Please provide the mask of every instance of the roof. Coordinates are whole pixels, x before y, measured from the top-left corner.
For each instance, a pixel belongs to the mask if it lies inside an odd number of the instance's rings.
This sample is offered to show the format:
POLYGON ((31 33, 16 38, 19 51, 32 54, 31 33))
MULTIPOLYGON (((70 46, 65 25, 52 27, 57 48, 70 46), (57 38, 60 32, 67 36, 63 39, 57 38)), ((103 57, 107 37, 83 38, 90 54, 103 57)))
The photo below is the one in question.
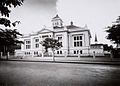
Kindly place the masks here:
POLYGON ((103 46, 105 44, 91 44, 91 46, 103 46))
POLYGON ((54 17, 53 18, 53 19, 57 18, 61 18, 58 16, 58 14, 54 17))
POLYGON ((72 22, 71 20, 70 25, 66 26, 68 30, 69 29, 78 28, 80 27, 73 25, 73 20, 72 22))
POLYGON ((67 27, 67 29, 78 28, 80 27, 73 25, 69 25, 65 27, 67 27))
POLYGON ((37 32, 37 34, 44 33, 54 32, 52 30, 46 29, 45 28, 37 32))

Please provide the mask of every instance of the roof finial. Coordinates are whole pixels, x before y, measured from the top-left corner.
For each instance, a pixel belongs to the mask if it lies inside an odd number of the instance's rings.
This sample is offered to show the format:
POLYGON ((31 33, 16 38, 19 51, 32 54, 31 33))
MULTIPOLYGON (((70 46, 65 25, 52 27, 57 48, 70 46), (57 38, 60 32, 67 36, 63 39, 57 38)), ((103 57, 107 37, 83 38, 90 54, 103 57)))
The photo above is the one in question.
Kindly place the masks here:
POLYGON ((46 29, 46 25, 43 25, 43 28, 46 29))
POLYGON ((73 26, 73 21, 70 22, 71 26, 73 26))
POLYGON ((84 27, 86 30, 88 27, 86 23, 84 27))
POLYGON ((97 35, 95 33, 95 44, 97 44, 98 40, 97 39, 97 35))
POLYGON ((55 17, 53 17, 53 19, 60 18, 58 14, 57 13, 55 17))

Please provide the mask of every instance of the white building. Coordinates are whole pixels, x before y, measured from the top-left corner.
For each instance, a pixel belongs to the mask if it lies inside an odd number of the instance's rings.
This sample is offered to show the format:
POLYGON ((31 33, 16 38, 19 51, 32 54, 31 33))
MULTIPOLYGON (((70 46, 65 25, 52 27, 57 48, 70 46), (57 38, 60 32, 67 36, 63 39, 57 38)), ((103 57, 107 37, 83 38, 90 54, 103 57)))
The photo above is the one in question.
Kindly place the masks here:
POLYGON ((91 44, 90 49, 90 54, 95 53, 95 56, 104 56, 105 53, 104 48, 104 44, 99 44, 95 43, 97 44, 91 44))
MULTIPOLYGON (((39 56, 43 55, 44 51, 44 49, 40 43, 42 41, 46 38, 48 37, 52 38, 59 39, 59 40, 62 44, 63 47, 58 50, 55 51, 55 55, 58 56, 65 56, 63 55, 72 56, 76 56, 80 53, 82 55, 89 55, 90 51, 90 41, 91 37, 90 30, 86 27, 88 26, 83 27, 79 27, 74 25, 72 21, 70 24, 71 25, 64 26, 63 23, 62 19, 57 15, 53 18, 52 19, 52 23, 53 27, 51 28, 44 28, 39 31, 36 33, 27 35, 26 37, 25 35, 19 39, 25 42, 21 46, 21 50, 16 50, 16 55, 21 54, 25 55, 26 56, 39 56)), ((49 49, 49 54, 51 54, 51 52, 49 49)))

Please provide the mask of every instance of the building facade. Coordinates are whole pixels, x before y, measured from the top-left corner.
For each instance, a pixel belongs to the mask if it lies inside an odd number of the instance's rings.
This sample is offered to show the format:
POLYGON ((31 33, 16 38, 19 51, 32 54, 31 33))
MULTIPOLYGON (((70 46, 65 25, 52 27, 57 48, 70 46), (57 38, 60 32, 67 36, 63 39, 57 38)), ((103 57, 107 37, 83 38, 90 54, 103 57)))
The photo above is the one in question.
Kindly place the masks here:
MULTIPOLYGON (((73 22, 70 22, 70 25, 63 25, 63 22, 61 18, 57 15, 53 18, 52 17, 52 22, 51 20, 53 27, 51 28, 46 28, 46 27, 37 32, 33 34, 25 35, 22 37, 18 39, 22 41, 25 43, 21 45, 21 49, 20 50, 16 50, 16 55, 23 54, 21 55, 28 56, 40 56, 44 55, 44 51, 45 51, 43 47, 40 43, 42 41, 46 38, 49 37, 49 38, 53 38, 57 39, 62 43, 62 47, 58 50, 55 51, 55 56, 77 56, 79 54, 84 55, 82 56, 87 55, 85 56, 89 55, 90 51, 90 43, 91 37, 90 30, 86 27, 88 26, 83 27, 79 27, 74 25, 73 22)), ((48 51, 49 55, 52 55, 52 51, 49 49, 48 51)))

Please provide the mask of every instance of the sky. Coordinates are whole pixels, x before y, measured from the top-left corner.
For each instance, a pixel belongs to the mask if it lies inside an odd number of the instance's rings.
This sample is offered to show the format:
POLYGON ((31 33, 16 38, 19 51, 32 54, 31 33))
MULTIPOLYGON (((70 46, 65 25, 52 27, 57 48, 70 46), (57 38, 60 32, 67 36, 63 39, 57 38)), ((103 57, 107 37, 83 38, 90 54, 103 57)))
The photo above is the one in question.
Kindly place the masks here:
POLYGON ((18 30, 19 31, 24 34, 28 34, 34 32, 36 32, 40 30, 45 26, 48 27, 52 27, 51 20, 57 13, 60 16, 64 23, 64 25, 67 25, 72 21, 75 23, 73 24, 81 27, 85 27, 83 26, 87 25, 91 32, 92 38, 91 42, 94 43, 95 38, 95 34, 97 35, 98 43, 106 43, 111 44, 111 42, 105 38, 107 35, 107 33, 105 31, 105 27, 106 27, 112 24, 112 22, 116 20, 119 15, 120 17, 120 0, 25 0, 25 3, 24 1, 23 6, 12 9, 10 17, 11 20, 12 18, 12 21, 18 20, 22 21, 20 22, 22 23, 17 26, 18 30))

